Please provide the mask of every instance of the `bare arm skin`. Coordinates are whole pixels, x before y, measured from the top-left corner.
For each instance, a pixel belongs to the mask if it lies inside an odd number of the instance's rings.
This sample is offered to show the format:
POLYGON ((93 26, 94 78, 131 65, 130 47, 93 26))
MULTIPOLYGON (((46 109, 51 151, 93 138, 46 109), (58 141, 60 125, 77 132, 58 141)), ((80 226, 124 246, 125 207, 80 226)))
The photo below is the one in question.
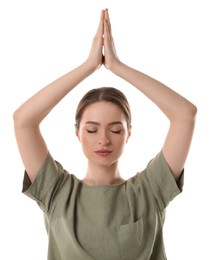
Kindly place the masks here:
POLYGON ((99 26, 93 41, 91 50, 88 59, 81 65, 60 78, 56 80, 38 92, 18 108, 14 113, 14 125, 17 143, 23 163, 31 181, 33 182, 48 153, 48 149, 40 131, 39 126, 41 122, 54 107, 76 86, 83 80, 94 72, 98 68, 102 65, 103 28, 104 10, 101 14, 99 26))
POLYGON ((105 11, 104 30, 104 39, 105 65, 109 70, 133 85, 160 108, 161 111, 166 115, 169 120, 170 124, 168 132, 164 143, 162 149, 165 158, 176 180, 179 178, 184 167, 185 162, 187 158, 192 139, 194 128, 197 109, 191 102, 160 82, 150 77, 145 74, 130 67, 121 62, 117 56, 112 35, 108 11, 105 11))
POLYGON ((101 12, 100 23, 96 34, 94 38, 91 50, 88 59, 80 66, 50 84, 36 94, 23 104, 14 114, 14 121, 16 137, 20 153, 25 167, 31 181, 33 182, 48 153, 48 149, 39 129, 39 126, 41 122, 53 108, 59 102, 76 86, 83 80, 91 74, 104 63, 109 70, 133 85, 157 105, 170 121, 170 126, 162 150, 169 166, 175 178, 178 179, 181 174, 183 168, 188 154, 191 143, 194 127, 197 109, 192 103, 165 85, 141 72, 134 69, 126 65, 120 61, 116 53, 112 35, 108 11, 107 9, 101 12), (102 59, 103 46, 105 58, 102 59))

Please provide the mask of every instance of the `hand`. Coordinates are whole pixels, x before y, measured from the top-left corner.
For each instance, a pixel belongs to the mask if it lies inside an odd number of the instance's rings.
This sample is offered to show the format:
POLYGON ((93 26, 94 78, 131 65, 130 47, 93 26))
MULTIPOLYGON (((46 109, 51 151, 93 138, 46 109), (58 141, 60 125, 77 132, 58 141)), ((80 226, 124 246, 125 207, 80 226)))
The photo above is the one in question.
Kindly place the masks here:
POLYGON ((111 70, 116 64, 120 62, 120 61, 117 55, 114 43, 112 34, 110 21, 109 16, 108 9, 105 10, 104 19, 104 57, 104 63, 105 67, 111 70))
POLYGON ((99 68, 103 63, 103 37, 104 29, 103 31, 104 23, 104 18, 105 12, 103 9, 101 12, 100 22, 95 36, 93 40, 91 50, 88 58, 87 61, 94 69, 95 70, 99 68))

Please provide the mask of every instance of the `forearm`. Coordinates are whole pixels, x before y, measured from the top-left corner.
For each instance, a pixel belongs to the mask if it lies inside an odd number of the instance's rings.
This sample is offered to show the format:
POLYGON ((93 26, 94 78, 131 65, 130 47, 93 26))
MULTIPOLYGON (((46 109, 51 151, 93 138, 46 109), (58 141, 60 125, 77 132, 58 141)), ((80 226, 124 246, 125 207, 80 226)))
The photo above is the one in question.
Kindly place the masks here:
POLYGON ((195 113, 195 106, 186 99, 171 89, 160 82, 139 71, 136 70, 120 62, 111 68, 111 71, 117 75, 133 85, 159 107, 162 111, 171 121, 184 118, 186 119, 195 113))
POLYGON ((38 126, 45 117, 53 108, 55 106, 76 86, 87 77, 94 72, 94 68, 86 62, 81 65, 48 85, 33 96, 23 104, 20 107, 14 114, 15 121, 22 127, 29 126, 38 126))

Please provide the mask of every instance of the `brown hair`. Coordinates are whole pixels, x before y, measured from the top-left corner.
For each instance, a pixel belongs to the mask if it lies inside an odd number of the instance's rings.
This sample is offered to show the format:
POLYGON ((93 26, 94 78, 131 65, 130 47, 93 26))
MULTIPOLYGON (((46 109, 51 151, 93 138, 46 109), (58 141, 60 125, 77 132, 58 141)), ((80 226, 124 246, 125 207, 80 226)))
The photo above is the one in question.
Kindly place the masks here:
POLYGON ((79 103, 76 111, 75 120, 76 124, 75 125, 77 129, 79 128, 81 119, 84 111, 88 106, 92 104, 100 101, 111 102, 117 105, 123 112, 125 116, 127 121, 127 126, 129 130, 131 127, 131 113, 129 104, 127 99, 125 95, 119 90, 115 88, 111 87, 102 87, 100 88, 93 89, 87 92, 82 98, 79 103))

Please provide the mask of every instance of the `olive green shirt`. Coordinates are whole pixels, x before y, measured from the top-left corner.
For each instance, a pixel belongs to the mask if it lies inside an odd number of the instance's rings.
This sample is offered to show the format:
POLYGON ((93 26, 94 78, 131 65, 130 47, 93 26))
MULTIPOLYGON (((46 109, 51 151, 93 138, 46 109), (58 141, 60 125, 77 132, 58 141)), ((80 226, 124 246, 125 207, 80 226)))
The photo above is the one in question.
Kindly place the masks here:
POLYGON ((47 232, 49 240, 48 251, 48 260, 150 260, 160 260, 167 259, 164 248, 162 231, 165 214, 165 208, 172 199, 181 192, 183 183, 183 176, 177 184, 169 168, 161 151, 147 166, 143 171, 138 173, 133 177, 119 185, 102 185, 88 186, 78 179, 73 174, 69 174, 56 160, 55 162, 49 153, 44 164, 32 185, 26 173, 25 174, 23 188, 23 192, 36 201, 44 213, 47 232))

